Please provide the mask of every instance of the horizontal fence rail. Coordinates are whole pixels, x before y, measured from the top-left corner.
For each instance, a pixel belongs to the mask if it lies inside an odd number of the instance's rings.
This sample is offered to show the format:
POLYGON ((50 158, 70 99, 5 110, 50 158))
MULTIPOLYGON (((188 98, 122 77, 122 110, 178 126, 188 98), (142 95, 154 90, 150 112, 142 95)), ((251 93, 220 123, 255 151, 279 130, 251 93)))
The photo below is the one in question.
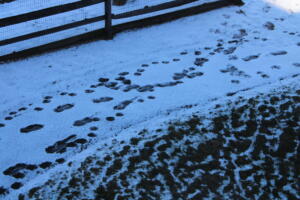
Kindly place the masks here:
POLYGON ((242 0, 217 0, 214 2, 208 3, 204 3, 200 5, 182 9, 153 16, 112 26, 112 19, 120 19, 132 17, 145 14, 177 7, 202 0, 175 0, 168 2, 135 10, 114 15, 112 12, 112 0, 82 0, 48 8, 23 14, 2 19, 0 19, 0 28, 41 18, 66 12, 101 3, 104 3, 104 15, 91 18, 85 19, 35 32, 7 39, 0 41, 0 47, 2 46, 11 44, 54 33, 89 24, 101 21, 105 21, 105 26, 96 30, 74 36, 64 39, 38 46, 0 56, 0 61, 7 61, 29 56, 43 52, 49 51, 97 39, 111 39, 113 35, 122 31, 130 29, 148 26, 165 22, 183 17, 192 15, 232 5, 243 5, 242 0))
POLYGON ((119 14, 115 15, 112 16, 113 19, 118 19, 131 17, 140 15, 149 13, 158 11, 163 10, 180 6, 194 2, 199 1, 197 0, 173 0, 175 1, 168 2, 153 6, 150 6, 145 8, 132 11, 119 14))
POLYGON ((100 16, 92 18, 86 19, 68 24, 63 25, 47 29, 24 35, 0 41, 0 46, 2 46, 18 42, 30 39, 37 37, 54 33, 69 29, 97 22, 105 20, 105 16, 103 15, 104 16, 100 16))

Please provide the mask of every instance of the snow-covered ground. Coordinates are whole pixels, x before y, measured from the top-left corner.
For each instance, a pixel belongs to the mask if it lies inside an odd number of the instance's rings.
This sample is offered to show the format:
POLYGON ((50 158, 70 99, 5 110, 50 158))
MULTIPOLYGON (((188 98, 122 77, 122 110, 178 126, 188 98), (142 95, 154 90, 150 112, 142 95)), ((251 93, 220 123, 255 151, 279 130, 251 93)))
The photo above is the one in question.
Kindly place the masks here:
POLYGON ((281 0, 255 1, 245 0, 245 7, 229 7, 203 14, 177 20, 169 23, 119 34, 111 41, 99 41, 11 63, 0 64, 0 87, 1 91, 0 106, 0 172, 19 163, 27 163, 13 169, 16 178, 0 173, 0 186, 10 188, 13 183, 18 182, 15 188, 19 188, 20 184, 25 185, 17 190, 10 189, 11 196, 3 199, 14 199, 19 192, 47 178, 48 167, 53 167, 52 172, 61 167, 56 160, 61 158, 71 160, 86 156, 97 146, 112 142, 110 138, 121 137, 133 137, 134 133, 129 134, 124 129, 129 128, 142 129, 147 123, 157 125, 156 119, 166 119, 169 114, 195 104, 200 106, 217 100, 237 95, 239 90, 244 95, 253 95, 257 91, 277 87, 299 80, 300 68, 300 36, 299 29, 300 21, 299 4, 295 3, 287 9, 285 4, 280 4, 281 0))

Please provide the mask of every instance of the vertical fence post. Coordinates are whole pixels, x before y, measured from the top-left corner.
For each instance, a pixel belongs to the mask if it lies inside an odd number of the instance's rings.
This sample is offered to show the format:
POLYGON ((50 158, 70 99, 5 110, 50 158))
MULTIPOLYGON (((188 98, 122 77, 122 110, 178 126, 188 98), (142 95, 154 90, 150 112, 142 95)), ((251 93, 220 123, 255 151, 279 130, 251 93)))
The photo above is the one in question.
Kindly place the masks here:
POLYGON ((112 0, 105 0, 105 30, 107 39, 112 39, 112 0))

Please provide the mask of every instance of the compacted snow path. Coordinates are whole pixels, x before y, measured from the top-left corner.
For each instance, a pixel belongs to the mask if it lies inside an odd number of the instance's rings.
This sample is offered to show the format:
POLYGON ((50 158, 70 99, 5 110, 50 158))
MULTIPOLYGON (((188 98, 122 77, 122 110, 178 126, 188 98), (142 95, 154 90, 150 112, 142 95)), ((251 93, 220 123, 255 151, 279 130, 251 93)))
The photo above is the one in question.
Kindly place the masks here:
POLYGON ((34 178, 65 159, 91 146, 99 140, 103 141, 121 133, 123 129, 132 126, 139 126, 140 122, 149 121, 155 116, 166 115, 171 111, 192 105, 205 103, 226 96, 234 96, 240 91, 250 90, 284 80, 297 78, 300 73, 300 35, 299 31, 300 13, 282 8, 270 0, 268 2, 260 1, 245 1, 246 5, 242 7, 230 7, 148 28, 119 34, 111 41, 100 41, 47 54, 12 63, 1 63, 0 68, 0 87, 1 91, 0 106, 0 187, 17 190, 34 178))

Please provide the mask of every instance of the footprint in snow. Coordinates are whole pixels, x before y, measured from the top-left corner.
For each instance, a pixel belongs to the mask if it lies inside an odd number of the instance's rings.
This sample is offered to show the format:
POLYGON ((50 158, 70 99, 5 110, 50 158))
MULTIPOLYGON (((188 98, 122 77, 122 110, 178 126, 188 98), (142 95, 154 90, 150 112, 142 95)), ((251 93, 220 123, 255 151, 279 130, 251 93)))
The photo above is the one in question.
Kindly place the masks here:
POLYGON ((148 96, 147 98, 152 100, 156 98, 155 96, 148 96))
POLYGON ((196 77, 202 76, 204 73, 200 72, 194 72, 187 74, 186 77, 192 79, 196 77))
POLYGON ((233 39, 242 39, 249 34, 247 32, 245 29, 241 29, 240 28, 239 33, 233 35, 233 39))
POLYGON ((176 86, 176 85, 184 83, 181 81, 173 81, 171 82, 159 83, 154 86, 158 87, 162 87, 160 88, 169 87, 176 86))
POLYGON ((180 55, 187 55, 189 53, 186 51, 182 51, 184 52, 180 52, 180 55))
POLYGON ((42 111, 44 109, 41 107, 35 107, 34 110, 37 111, 42 111))
POLYGON ((59 158, 54 161, 58 164, 63 164, 65 161, 65 159, 63 158, 59 158))
POLYGON ((120 112, 119 112, 115 114, 117 117, 121 117, 125 115, 124 114, 120 112))
POLYGON ((86 92, 84 93, 90 94, 88 93, 93 93, 94 91, 95 90, 88 89, 84 91, 86 92))
POLYGON ((10 115, 16 115, 18 113, 14 111, 13 111, 8 114, 10 115))
POLYGON ((238 60, 238 57, 235 55, 230 55, 229 58, 229 60, 238 60))
POLYGON ((237 94, 237 92, 230 92, 225 95, 227 96, 233 96, 237 94))
POLYGON ((154 86, 152 85, 143 85, 145 86, 141 86, 138 88, 137 89, 138 92, 153 92, 154 90, 154 86))
POLYGON ((285 50, 281 51, 272 52, 271 55, 276 56, 282 55, 286 55, 287 53, 287 51, 283 51, 285 50))
POLYGON ((126 92, 128 92, 134 89, 137 89, 141 87, 141 86, 134 84, 130 84, 132 85, 128 85, 121 91, 126 92))
POLYGON ((52 145, 45 148, 45 152, 49 154, 58 153, 62 153, 66 152, 67 148, 73 145, 68 145, 72 142, 74 142, 77 136, 74 134, 72 135, 71 135, 63 139, 56 142, 52 145))
POLYGON ((43 169, 47 169, 51 167, 52 166, 52 162, 48 161, 47 161, 45 162, 44 162, 40 164, 39 165, 40 168, 43 169))
POLYGON ((16 190, 22 187, 24 185, 20 182, 14 182, 11 186, 12 189, 16 190))
POLYGON ((147 64, 142 64, 141 67, 149 67, 149 65, 147 64))
POLYGON ((99 82, 104 83, 109 81, 109 78, 104 78, 102 77, 98 79, 99 82))
POLYGON ((124 76, 120 76, 116 78, 115 79, 115 80, 120 81, 126 80, 125 79, 125 77, 124 76))
POLYGON ((260 71, 258 71, 257 74, 261 76, 263 78, 269 78, 269 75, 266 74, 260 71))
POLYGON ((106 117, 106 120, 109 121, 114 121, 115 119, 116 118, 109 116, 111 117, 106 117))
POLYGON ((50 96, 45 96, 42 102, 42 103, 46 104, 51 103, 51 99, 54 97, 50 96))
POLYGON ((112 89, 117 87, 118 83, 119 82, 115 82, 113 81, 111 82, 107 82, 103 85, 106 87, 112 89))
POLYGON ((121 81, 123 82, 122 83, 125 85, 131 85, 132 81, 129 79, 125 79, 121 81))
POLYGON ((205 58, 196 58, 194 62, 195 65, 198 66, 204 66, 202 65, 210 60, 206 58, 205 58))
POLYGON ((92 132, 87 134, 89 138, 90 137, 93 138, 97 136, 95 133, 92 132))
POLYGON ((258 55, 251 55, 244 58, 242 59, 247 62, 252 60, 257 59, 259 58, 260 54, 256 54, 258 55))
POLYGON ((268 30, 274 30, 275 29, 275 25, 271 22, 267 22, 262 26, 268 30))
POLYGON ((260 75, 262 76, 260 77, 265 78, 269 78, 271 77, 267 74, 264 73, 260 75))
POLYGON ((228 73, 232 76, 237 76, 241 77, 248 78, 251 76, 247 74, 244 71, 240 70, 234 66, 228 66, 227 68, 223 69, 220 70, 221 73, 228 73))
POLYGON ((202 52, 198 50, 196 50, 195 52, 194 50, 194 55, 198 55, 197 56, 202 54, 202 52))
POLYGON ((293 63, 293 66, 298 67, 300 67, 300 63, 293 63))
POLYGON ((116 110, 123 110, 129 105, 134 102, 132 101, 134 100, 127 100, 123 101, 117 105, 116 106, 115 105, 113 109, 116 110))
POLYGON ((49 100, 53 98, 52 96, 45 96, 44 99, 49 100))
POLYGON ((61 105, 55 108, 54 111, 57 112, 62 112, 66 110, 70 109, 74 107, 74 104, 63 104, 65 105, 61 105))
POLYGON ((234 53, 237 48, 235 47, 229 47, 229 48, 224 50, 224 54, 227 55, 234 53))
POLYGON ((23 111, 27 110, 27 107, 22 107, 17 110, 19 111, 23 111))
POLYGON ((4 120, 9 121, 13 119, 13 117, 9 116, 8 116, 4 118, 4 120))
POLYGON ((281 67, 277 65, 273 65, 272 67, 271 65, 271 69, 278 69, 276 70, 281 69, 281 67))
POLYGON ((72 97, 76 96, 78 94, 74 93, 69 93, 68 95, 72 97))
POLYGON ((99 129, 97 128, 99 127, 94 126, 90 127, 90 130, 93 131, 97 131, 99 129))
POLYGON ((118 74, 120 75, 118 76, 124 76, 129 75, 129 72, 122 72, 118 74))
POLYGON ((54 154, 52 153, 60 154, 65 153, 69 148, 73 148, 82 147, 82 145, 87 144, 89 141, 87 139, 83 138, 76 139, 76 135, 72 135, 60 141, 57 141, 54 145, 50 146, 49 146, 44 150, 49 154, 54 154))
POLYGON ((76 120, 73 124, 73 126, 83 126, 89 123, 100 121, 100 119, 96 117, 92 118, 93 117, 85 117, 85 118, 80 120, 76 120))
POLYGON ((21 128, 20 131, 22 133, 28 133, 33 131, 37 131, 43 128, 44 126, 45 125, 37 124, 33 124, 31 125, 30 125, 24 128, 21 128))
POLYGON ((239 84, 241 82, 238 80, 231 80, 231 83, 235 84, 239 84))
POLYGON ((96 103, 100 103, 112 101, 114 99, 111 97, 100 97, 102 98, 93 99, 93 102, 96 103))

